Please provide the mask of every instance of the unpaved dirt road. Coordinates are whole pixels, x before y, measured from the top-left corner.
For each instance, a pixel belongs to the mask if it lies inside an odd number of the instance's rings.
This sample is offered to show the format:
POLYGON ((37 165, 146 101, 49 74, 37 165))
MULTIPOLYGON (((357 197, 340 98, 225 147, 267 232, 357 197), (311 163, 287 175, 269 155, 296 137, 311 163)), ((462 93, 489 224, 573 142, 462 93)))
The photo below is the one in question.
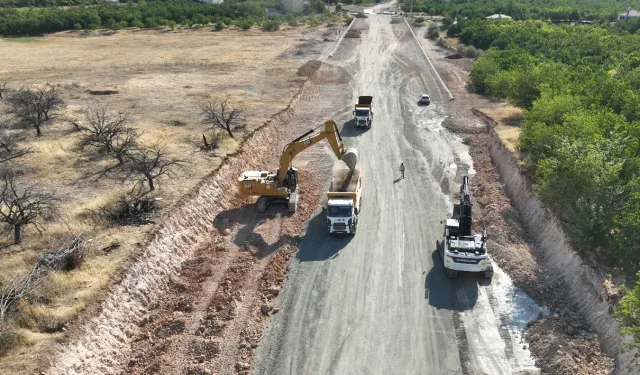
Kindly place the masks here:
POLYGON ((451 202, 463 175, 473 173, 470 157, 461 141, 442 127, 442 122, 452 111, 448 99, 405 24, 391 24, 389 16, 371 15, 366 19, 357 19, 353 28, 361 30, 362 39, 346 39, 342 49, 351 51, 343 59, 338 53, 331 63, 344 67, 351 75, 352 103, 360 95, 374 95, 374 116, 372 129, 360 132, 349 121, 351 108, 346 108, 338 119, 345 123, 342 133, 348 146, 359 150, 364 179, 362 212, 356 237, 328 236, 322 211, 313 216, 279 297, 280 312, 272 318, 257 351, 254 369, 255 374, 506 374, 537 372, 517 333, 509 329, 499 290, 506 276, 499 272, 491 284, 478 276, 466 274, 453 281, 447 280, 435 249, 435 241, 441 233, 440 221, 450 212, 451 202), (433 103, 428 107, 417 107, 417 98, 425 89, 431 95, 433 103), (407 166, 406 179, 398 179, 401 161, 407 166))

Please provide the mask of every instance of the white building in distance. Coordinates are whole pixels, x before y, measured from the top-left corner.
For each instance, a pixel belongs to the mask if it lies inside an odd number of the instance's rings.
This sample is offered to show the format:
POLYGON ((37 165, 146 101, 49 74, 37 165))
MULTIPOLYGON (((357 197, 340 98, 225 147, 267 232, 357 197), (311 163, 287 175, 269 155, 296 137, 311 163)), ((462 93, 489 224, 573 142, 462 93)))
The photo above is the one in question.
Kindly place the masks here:
POLYGON ((513 18, 507 15, 505 15, 501 13, 499 14, 494 14, 487 17, 485 18, 488 19, 511 19, 513 18))
POLYGON ((640 18, 640 12, 635 10, 631 10, 630 8, 624 13, 622 13, 617 16, 617 20, 621 20, 635 18, 640 18))

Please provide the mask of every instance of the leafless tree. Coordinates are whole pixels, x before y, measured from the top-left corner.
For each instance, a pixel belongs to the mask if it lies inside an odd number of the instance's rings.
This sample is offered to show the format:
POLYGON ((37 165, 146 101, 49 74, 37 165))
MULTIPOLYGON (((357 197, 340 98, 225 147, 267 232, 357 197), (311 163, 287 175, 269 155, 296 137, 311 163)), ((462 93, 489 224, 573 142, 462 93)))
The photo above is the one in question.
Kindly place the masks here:
POLYGON ((2 330, 6 316, 14 307, 15 302, 28 296, 39 285, 46 270, 36 264, 29 273, 23 276, 15 277, 4 283, 0 283, 0 333, 2 330))
POLYGON ((118 166, 125 164, 125 158, 137 147, 139 134, 133 129, 128 129, 115 139, 114 139, 110 147, 111 153, 118 161, 118 166))
POLYGON ((3 98, 2 94, 5 92, 9 91, 9 88, 7 88, 7 82, 3 82, 1 83, 0 84, 0 99, 4 99, 3 98))
POLYGON ((15 133, 11 133, 4 129, 0 128, 0 164, 23 156, 28 154, 32 152, 31 148, 20 147, 18 144, 19 138, 15 133))
POLYGON ((3 222, 13 227, 14 235, 14 244, 20 244, 22 239, 21 234, 25 227, 29 225, 33 225, 41 233, 41 226, 38 220, 41 217, 53 211, 55 198, 52 194, 37 191, 33 187, 29 187, 22 189, 18 188, 13 174, 5 172, 2 177, 2 189, 0 192, 0 222, 3 222))
POLYGON ((231 104, 228 97, 223 98, 223 99, 201 104, 200 107, 201 114, 203 117, 202 123, 211 127, 214 129, 220 129, 227 132, 233 139, 233 131, 242 125, 242 119, 243 111, 239 108, 231 104))
POLYGON ((127 154, 128 159, 127 164, 130 172, 128 176, 135 175, 139 176, 138 182, 142 184, 145 182, 149 185, 149 191, 155 190, 154 180, 163 175, 171 176, 174 168, 181 165, 183 161, 169 157, 164 149, 158 145, 144 149, 137 149, 127 154))
POLYGON ((58 111, 64 104, 60 96, 55 87, 41 88, 33 90, 23 88, 12 93, 8 98, 11 107, 11 111, 19 122, 23 125, 36 128, 37 136, 41 136, 42 132, 42 127, 50 120, 56 116, 58 111))
POLYGON ((120 165, 124 163, 126 154, 132 150, 137 145, 138 133, 132 128, 128 126, 129 120, 129 114, 120 112, 118 113, 109 112, 108 106, 97 106, 97 105, 85 112, 85 118, 87 125, 81 128, 85 131, 85 135, 82 141, 82 146, 92 146, 97 148, 104 152, 111 153, 118 161, 120 165))
POLYGON ((81 236, 74 236, 72 240, 62 243, 64 244, 55 250, 46 252, 40 255, 36 263, 26 275, 13 278, 4 283, 0 283, 0 332, 2 331, 3 325, 7 314, 14 308, 15 302, 26 297, 30 294, 39 286, 41 281, 48 271, 53 269, 62 270, 70 270, 75 268, 81 264, 87 251, 87 241, 81 236))

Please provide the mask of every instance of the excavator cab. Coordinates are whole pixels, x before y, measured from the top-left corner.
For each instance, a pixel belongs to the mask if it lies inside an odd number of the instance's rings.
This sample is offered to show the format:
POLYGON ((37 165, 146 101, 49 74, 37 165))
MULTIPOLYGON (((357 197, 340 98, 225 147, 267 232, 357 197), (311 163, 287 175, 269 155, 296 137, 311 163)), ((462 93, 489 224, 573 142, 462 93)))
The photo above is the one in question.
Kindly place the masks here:
POLYGON ((297 191, 298 175, 298 170, 292 167, 293 168, 289 168, 286 174, 283 182, 283 186, 287 187, 291 192, 296 191, 297 191))

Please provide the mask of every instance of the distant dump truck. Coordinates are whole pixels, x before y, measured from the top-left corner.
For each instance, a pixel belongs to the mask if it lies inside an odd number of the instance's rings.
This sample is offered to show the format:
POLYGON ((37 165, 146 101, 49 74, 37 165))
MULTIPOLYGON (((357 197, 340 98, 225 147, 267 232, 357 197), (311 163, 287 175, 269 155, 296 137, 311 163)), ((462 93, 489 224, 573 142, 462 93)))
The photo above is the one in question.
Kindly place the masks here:
POLYGON ((361 171, 357 168, 352 171, 346 168, 334 170, 332 183, 330 190, 327 194, 328 198, 328 202, 326 206, 327 222, 329 233, 346 233, 354 235, 356 231, 360 209, 361 197, 361 171))
POLYGON ((357 127, 363 127, 370 128, 373 118, 373 104, 372 106, 373 96, 360 96, 353 112, 355 121, 357 127))

